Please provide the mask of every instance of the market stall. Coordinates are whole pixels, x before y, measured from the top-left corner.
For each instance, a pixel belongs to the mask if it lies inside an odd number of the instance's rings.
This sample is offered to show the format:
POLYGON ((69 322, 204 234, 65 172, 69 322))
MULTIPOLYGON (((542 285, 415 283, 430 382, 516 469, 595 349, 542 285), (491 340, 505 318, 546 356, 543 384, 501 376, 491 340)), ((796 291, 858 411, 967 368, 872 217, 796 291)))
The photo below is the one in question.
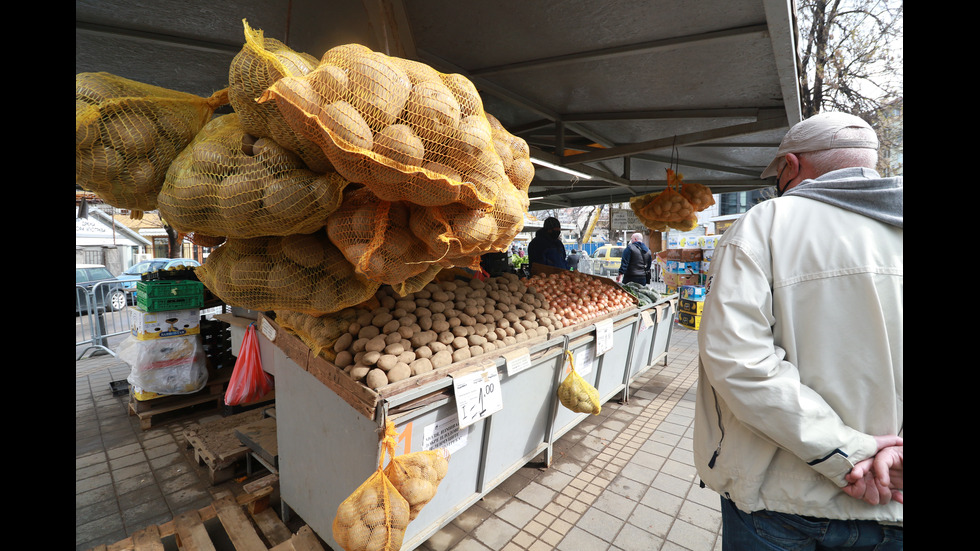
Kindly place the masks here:
MULTIPOLYGON (((275 374, 276 383, 280 485, 284 509, 296 513, 332 546, 331 526, 339 504, 376 470, 381 452, 381 437, 386 420, 394 423, 399 434, 398 454, 443 447, 451 453, 448 472, 434 498, 408 526, 402 549, 413 549, 535 457, 543 456, 550 465, 554 442, 590 415, 571 411, 559 403, 556 391, 567 373, 566 352, 572 353, 577 371, 599 391, 602 403, 619 396, 626 400, 630 381, 665 356, 676 308, 676 295, 653 305, 624 311, 564 332, 542 336, 492 354, 455 364, 428 381, 373 390, 352 384, 338 367, 312 354, 308 347, 269 317, 260 314, 257 324, 264 369, 275 374), (498 386, 493 392, 499 400, 497 408, 475 418, 460 417, 460 408, 474 406, 473 396, 457 396, 459 380, 488 373, 498 386)), ((254 320, 231 320, 233 338, 254 320)))

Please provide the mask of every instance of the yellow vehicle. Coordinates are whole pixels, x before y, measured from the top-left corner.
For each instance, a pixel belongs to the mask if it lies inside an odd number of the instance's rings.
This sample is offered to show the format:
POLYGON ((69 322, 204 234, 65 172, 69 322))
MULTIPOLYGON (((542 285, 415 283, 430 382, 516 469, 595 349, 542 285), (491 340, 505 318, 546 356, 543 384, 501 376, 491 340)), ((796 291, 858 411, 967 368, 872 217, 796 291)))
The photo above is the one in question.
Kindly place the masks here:
POLYGON ((625 246, 617 245, 603 245, 596 250, 594 255, 591 257, 593 272, 598 275, 605 275, 614 276, 618 271, 621 263, 621 259, 625 246))

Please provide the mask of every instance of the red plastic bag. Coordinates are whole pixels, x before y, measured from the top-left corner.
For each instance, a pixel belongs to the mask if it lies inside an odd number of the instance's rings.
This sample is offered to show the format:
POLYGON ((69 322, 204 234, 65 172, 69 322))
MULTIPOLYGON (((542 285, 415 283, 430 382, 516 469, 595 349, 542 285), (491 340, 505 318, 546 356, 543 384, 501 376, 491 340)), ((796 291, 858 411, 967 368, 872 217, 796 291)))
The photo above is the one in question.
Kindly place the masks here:
POLYGON ((270 392, 274 387, 274 379, 262 369, 261 360, 254 323, 253 322, 246 330, 238 357, 226 391, 224 400, 226 405, 237 405, 258 400, 270 392))

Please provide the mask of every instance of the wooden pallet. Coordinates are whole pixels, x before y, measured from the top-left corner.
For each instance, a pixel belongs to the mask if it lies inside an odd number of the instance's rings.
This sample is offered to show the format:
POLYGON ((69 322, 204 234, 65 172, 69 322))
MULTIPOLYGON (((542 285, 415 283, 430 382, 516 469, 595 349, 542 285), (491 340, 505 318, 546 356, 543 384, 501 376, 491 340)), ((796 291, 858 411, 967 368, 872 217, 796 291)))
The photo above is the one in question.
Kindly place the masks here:
POLYGON ((206 410, 222 408, 224 401, 224 394, 231 374, 230 370, 217 371, 209 369, 209 377, 207 382, 201 390, 192 394, 184 395, 167 395, 145 400, 138 400, 130 387, 129 414, 139 417, 142 430, 147 430, 162 421, 171 420, 179 416, 206 410))
POLYGON ((238 497, 227 495, 200 509, 180 514, 171 521, 158 525, 152 525, 137 531, 131 536, 114 544, 94 547, 89 551, 161 551, 165 548, 164 541, 171 537, 178 548, 184 551, 213 551, 221 547, 218 541, 230 541, 236 551, 325 551, 325 547, 315 533, 305 524, 294 535, 267 504, 274 489, 272 485, 238 497))
POLYGON ((243 470, 249 449, 240 439, 236 433, 237 429, 263 419, 265 413, 261 410, 252 410, 215 420, 187 430, 182 433, 187 448, 193 448, 195 459, 198 464, 207 468, 211 484, 215 485, 231 479, 243 470))

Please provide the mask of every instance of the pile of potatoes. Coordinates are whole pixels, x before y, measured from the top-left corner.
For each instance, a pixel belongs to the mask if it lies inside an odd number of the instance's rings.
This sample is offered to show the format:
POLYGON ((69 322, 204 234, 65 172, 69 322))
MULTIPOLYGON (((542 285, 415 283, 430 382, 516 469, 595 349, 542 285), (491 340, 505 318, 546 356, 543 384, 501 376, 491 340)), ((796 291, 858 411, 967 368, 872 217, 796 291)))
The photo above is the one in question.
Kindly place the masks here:
POLYGON ((301 339, 314 342, 336 366, 364 385, 375 389, 508 346, 546 335, 563 326, 540 295, 512 274, 505 274, 485 281, 469 280, 433 281, 418 291, 402 296, 389 287, 381 286, 375 295, 376 301, 342 310, 320 320, 330 326, 328 331, 316 329, 316 320, 292 321, 293 328, 302 327, 301 339))
POLYGON ((269 138, 258 138, 246 132, 237 113, 215 117, 174 160, 158 196, 158 204, 161 215, 173 228, 185 233, 198 232, 206 235, 236 238, 313 233, 323 227, 329 215, 340 206, 348 181, 335 173, 320 174, 310 170, 297 155, 269 138))
POLYGON ((400 549, 410 517, 410 509, 407 501, 396 489, 380 468, 350 496, 340 504, 332 526, 332 536, 345 551, 396 551, 400 549))
POLYGON ((156 209, 158 195, 170 164, 205 125, 217 107, 224 102, 223 95, 205 98, 138 82, 104 72, 76 74, 76 181, 83 189, 96 193, 106 202, 118 208, 145 211, 156 209))

